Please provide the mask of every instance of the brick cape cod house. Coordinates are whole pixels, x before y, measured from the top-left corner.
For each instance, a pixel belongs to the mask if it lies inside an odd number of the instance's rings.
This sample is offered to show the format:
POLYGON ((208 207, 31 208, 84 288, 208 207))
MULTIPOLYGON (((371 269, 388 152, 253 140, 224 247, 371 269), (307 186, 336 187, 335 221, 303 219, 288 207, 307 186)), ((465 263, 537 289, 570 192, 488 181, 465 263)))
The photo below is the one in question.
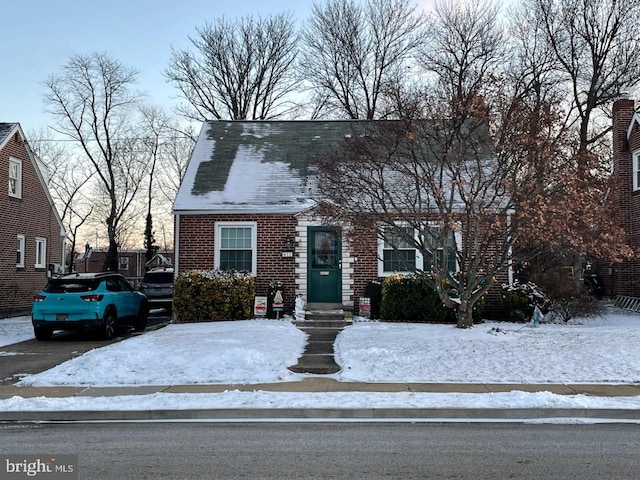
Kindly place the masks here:
MULTIPOLYGON (((296 296, 301 295, 307 303, 324 303, 349 310, 356 308, 368 282, 396 273, 383 260, 393 249, 370 233, 355 240, 345 234, 345 226, 324 223, 317 211, 312 160, 338 145, 353 132, 357 121, 211 121, 204 123, 173 206, 175 218, 175 274, 196 270, 219 269, 247 270, 256 277, 256 291, 258 295, 267 295, 270 282, 282 282, 285 310, 292 312, 296 296)), ((420 268, 419 257, 416 253, 416 267, 420 268)))
POLYGON ((47 282, 47 278, 54 270, 57 274, 64 264, 65 252, 65 231, 48 189, 45 178, 46 168, 40 164, 30 149, 20 124, 16 123, 0 123, 0 185, 4 185, 5 190, 0 194, 1 225, 0 234, 0 316, 27 311, 31 305, 33 297, 47 282))

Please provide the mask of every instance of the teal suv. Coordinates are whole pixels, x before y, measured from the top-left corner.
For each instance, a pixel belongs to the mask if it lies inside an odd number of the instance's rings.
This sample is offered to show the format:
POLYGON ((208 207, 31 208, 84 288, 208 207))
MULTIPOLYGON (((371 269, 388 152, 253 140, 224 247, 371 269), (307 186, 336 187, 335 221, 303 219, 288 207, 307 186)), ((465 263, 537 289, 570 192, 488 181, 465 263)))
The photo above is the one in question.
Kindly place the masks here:
POLYGON ((35 296, 32 308, 32 322, 36 339, 41 340, 49 340, 55 330, 96 331, 104 338, 111 339, 115 336, 119 327, 130 326, 137 331, 143 331, 146 327, 149 308, 145 295, 135 290, 121 274, 109 272, 103 273, 68 274, 50 279, 44 289, 35 296))

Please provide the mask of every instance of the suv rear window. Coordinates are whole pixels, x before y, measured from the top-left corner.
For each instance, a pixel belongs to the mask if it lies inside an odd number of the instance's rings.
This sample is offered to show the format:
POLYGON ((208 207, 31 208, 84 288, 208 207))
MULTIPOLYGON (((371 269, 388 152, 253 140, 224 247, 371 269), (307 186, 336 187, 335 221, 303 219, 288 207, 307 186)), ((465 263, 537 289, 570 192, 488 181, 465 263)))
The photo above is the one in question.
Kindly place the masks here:
POLYGON ((152 283, 169 284, 173 283, 173 272, 147 272, 144 276, 142 283, 152 283))
POLYGON ((44 291, 50 293, 79 293, 93 291, 98 288, 100 281, 98 280, 84 280, 74 279, 72 280, 52 280, 45 286, 44 291))

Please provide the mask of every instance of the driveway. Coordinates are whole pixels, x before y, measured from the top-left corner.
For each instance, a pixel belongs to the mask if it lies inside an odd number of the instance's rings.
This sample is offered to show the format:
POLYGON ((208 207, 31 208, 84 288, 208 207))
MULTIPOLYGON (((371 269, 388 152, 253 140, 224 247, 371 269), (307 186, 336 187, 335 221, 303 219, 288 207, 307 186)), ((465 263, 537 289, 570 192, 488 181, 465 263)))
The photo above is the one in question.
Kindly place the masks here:
MULTIPOLYGON (((17 382, 26 375, 39 373, 81 355, 90 350, 118 342, 135 335, 145 334, 131 331, 121 331, 114 340, 98 340, 95 335, 70 332, 56 332, 50 341, 38 341, 34 339, 11 345, 0 347, 0 385, 10 385, 17 382)), ((153 330, 164 326, 171 320, 171 316, 164 310, 153 311, 149 316, 147 330, 153 330)))

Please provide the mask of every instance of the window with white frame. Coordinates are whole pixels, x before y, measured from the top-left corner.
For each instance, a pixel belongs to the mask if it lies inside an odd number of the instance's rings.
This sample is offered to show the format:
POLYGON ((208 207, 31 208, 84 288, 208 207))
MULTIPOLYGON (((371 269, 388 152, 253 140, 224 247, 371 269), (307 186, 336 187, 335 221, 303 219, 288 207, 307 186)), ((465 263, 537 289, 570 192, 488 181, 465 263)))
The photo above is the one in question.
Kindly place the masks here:
POLYGON ((422 269, 422 258, 420 254, 416 249, 414 244, 409 240, 416 235, 412 227, 399 225, 395 227, 386 227, 384 237, 381 242, 382 246, 382 251, 380 256, 382 263, 382 273, 389 274, 396 272, 410 272, 418 269, 422 269))
POLYGON ((129 257, 121 256, 123 257, 119 257, 119 270, 124 271, 130 270, 129 269, 129 257))
POLYGON ((256 222, 217 222, 215 229, 215 268, 222 270, 230 270, 247 271, 255 276, 257 269, 257 242, 256 238, 257 226, 256 222))
POLYGON ((633 179, 633 191, 640 190, 640 150, 635 150, 632 155, 633 179))
MULTIPOLYGON (((425 242, 430 245, 431 251, 436 253, 435 264, 435 268, 440 269, 446 268, 448 272, 453 272, 457 270, 456 249, 456 239, 454 236, 453 231, 446 239, 439 239, 440 229, 436 226, 429 226, 429 237, 425 242), (448 252, 447 258, 444 258, 445 246, 448 252), (445 243, 445 245, 440 248, 437 243, 445 243)), ((429 255, 428 258, 425 258, 424 265, 424 270, 430 270, 434 267, 433 264, 434 260, 433 255, 429 255)))
POLYGON ((9 161, 8 184, 8 194, 13 197, 20 198, 22 197, 22 161, 14 158, 10 158, 9 161))
MULTIPOLYGON (((432 269, 433 255, 423 256, 409 238, 417 238, 418 232, 412 227, 401 224, 391 228, 386 226, 383 238, 379 239, 378 247, 379 253, 378 273, 380 277, 388 276, 394 273, 407 273, 419 270, 428 271, 432 269)), ((424 241, 427 246, 431 245, 430 251, 435 252, 436 268, 446 268, 450 271, 457 271, 456 248, 459 241, 458 235, 452 235, 448 240, 449 254, 445 260, 443 247, 437 247, 436 239, 440 229, 434 225, 429 227, 428 234, 424 241)))
POLYGON ((46 268, 47 264, 46 263, 46 238, 40 237, 36 237, 35 242, 35 268, 46 268))
POLYGON ((16 238, 16 268, 24 268, 25 264, 25 235, 18 234, 16 238))

